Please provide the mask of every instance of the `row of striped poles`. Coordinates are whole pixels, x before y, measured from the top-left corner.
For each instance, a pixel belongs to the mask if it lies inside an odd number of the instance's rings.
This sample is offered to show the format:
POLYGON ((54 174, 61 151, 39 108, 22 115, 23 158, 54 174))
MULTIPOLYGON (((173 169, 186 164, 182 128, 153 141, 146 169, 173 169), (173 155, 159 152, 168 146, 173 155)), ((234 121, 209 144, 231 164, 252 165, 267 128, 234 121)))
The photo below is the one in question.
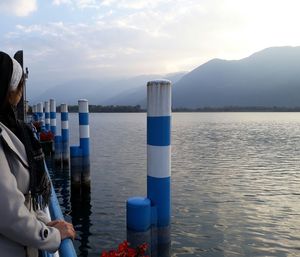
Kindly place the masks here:
POLYGON ((170 232, 171 210, 171 115, 171 82, 167 80, 156 80, 147 83, 147 197, 132 197, 127 200, 127 240, 134 246, 138 245, 146 241, 151 247, 151 256, 170 256, 170 232))
MULTIPOLYGON (((88 101, 84 99, 80 99, 78 102, 79 110, 79 146, 71 146, 69 149, 69 135, 68 112, 68 107, 65 103, 61 105, 61 135, 57 135, 56 122, 56 103, 54 99, 50 99, 50 102, 44 102, 45 108, 45 128, 46 132, 50 129, 55 137, 54 143, 55 147, 54 154, 54 159, 56 166, 61 166, 62 163, 64 167, 68 166, 70 159, 71 167, 71 179, 74 184, 88 184, 90 181, 90 157, 89 159, 90 152, 89 147, 90 143, 89 126, 89 114, 88 101)), ((39 103, 33 106, 33 116, 38 117, 36 121, 43 122, 43 103, 39 103)))
POLYGON ((63 165, 63 167, 69 167, 70 158, 69 153, 69 139, 68 116, 68 108, 67 104, 61 104, 60 109, 61 107, 61 135, 57 135, 56 122, 56 102, 54 99, 50 99, 50 101, 44 101, 44 109, 42 102, 37 104, 38 105, 33 105, 32 109, 33 115, 33 121, 39 122, 42 126, 41 131, 51 131, 54 136, 54 160, 56 165, 60 167, 63 165))

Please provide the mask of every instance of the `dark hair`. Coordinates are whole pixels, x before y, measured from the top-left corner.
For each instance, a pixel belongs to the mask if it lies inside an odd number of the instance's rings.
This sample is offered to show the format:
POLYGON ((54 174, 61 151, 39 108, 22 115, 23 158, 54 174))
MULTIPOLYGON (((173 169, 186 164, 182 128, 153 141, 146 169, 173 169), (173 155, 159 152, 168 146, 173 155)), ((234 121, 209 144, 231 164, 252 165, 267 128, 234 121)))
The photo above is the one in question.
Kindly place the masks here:
POLYGON ((11 57, 7 54, 3 52, 0 51, 0 111, 3 109, 5 104, 8 91, 11 78, 13 70, 13 63, 11 57))

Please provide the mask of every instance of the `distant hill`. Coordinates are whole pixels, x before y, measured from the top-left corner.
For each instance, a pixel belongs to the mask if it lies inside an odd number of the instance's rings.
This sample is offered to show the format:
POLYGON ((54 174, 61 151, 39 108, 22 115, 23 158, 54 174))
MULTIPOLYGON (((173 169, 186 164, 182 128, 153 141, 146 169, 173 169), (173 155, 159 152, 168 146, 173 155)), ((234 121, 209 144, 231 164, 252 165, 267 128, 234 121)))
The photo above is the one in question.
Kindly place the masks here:
POLYGON ((218 59, 214 59, 200 66, 187 74, 173 86, 173 107, 184 107, 193 108, 210 106, 211 107, 234 106, 285 106, 287 107, 300 106, 300 47, 272 47, 256 53, 246 58, 239 60, 230 61, 218 59))
POLYGON ((147 81, 163 77, 176 81, 180 79, 187 72, 185 72, 166 75, 142 75, 130 78, 120 80, 103 80, 79 79, 73 81, 69 81, 51 88, 30 100, 31 103, 35 103, 53 98, 56 99, 57 104, 63 103, 76 104, 78 99, 83 98, 88 99, 90 104, 103 105, 136 105, 141 103, 146 97, 146 85, 147 81))
POLYGON ((139 87, 129 90, 125 90, 119 94, 111 98, 110 98, 103 102, 104 105, 140 105, 144 107, 146 106, 147 89, 146 86, 147 82, 151 80, 162 78, 167 79, 175 83, 181 79, 187 72, 180 72, 171 74, 163 75, 150 75, 146 77, 148 78, 142 77, 143 80, 139 82, 139 87))

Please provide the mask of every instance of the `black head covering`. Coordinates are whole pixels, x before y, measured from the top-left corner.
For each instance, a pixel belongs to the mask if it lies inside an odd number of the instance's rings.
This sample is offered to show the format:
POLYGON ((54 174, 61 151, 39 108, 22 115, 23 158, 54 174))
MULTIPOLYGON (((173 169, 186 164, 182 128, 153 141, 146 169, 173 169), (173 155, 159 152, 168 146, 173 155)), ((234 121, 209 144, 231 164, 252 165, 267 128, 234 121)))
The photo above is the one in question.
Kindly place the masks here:
POLYGON ((3 111, 4 108, 7 102, 6 100, 7 94, 9 87, 12 74, 13 70, 13 64, 12 60, 9 55, 5 53, 0 51, 0 112, 3 111))

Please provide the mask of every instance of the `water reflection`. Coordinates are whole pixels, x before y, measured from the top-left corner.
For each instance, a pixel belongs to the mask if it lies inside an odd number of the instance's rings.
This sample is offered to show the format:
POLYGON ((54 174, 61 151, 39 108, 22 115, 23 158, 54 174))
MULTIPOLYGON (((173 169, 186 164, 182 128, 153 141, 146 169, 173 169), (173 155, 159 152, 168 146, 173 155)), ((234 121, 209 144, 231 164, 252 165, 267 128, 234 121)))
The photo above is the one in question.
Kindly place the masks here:
POLYGON ((86 257, 89 255, 90 243, 89 238, 91 234, 90 229, 92 225, 90 217, 92 213, 91 210, 91 191, 90 184, 86 184, 82 186, 73 187, 70 182, 70 170, 61 167, 56 165, 54 161, 48 158, 46 162, 49 169, 53 184, 63 213, 66 220, 72 223, 76 231, 77 235, 74 244, 77 249, 78 256, 86 257))
POLYGON ((135 248, 140 245, 144 243, 147 243, 149 247, 146 253, 146 255, 153 257, 170 257, 171 255, 171 226, 160 228, 155 227, 157 226, 153 226, 148 230, 143 232, 139 232, 133 231, 127 228, 127 239, 131 246, 131 247, 135 248))
POLYGON ((92 225, 90 217, 91 213, 91 190, 90 185, 86 184, 78 188, 78 186, 71 186, 71 202, 72 210, 70 214, 72 218, 72 222, 75 228, 78 235, 78 239, 80 243, 78 246, 80 253, 78 256, 86 257, 90 248, 89 236, 91 235, 90 228, 92 225))

